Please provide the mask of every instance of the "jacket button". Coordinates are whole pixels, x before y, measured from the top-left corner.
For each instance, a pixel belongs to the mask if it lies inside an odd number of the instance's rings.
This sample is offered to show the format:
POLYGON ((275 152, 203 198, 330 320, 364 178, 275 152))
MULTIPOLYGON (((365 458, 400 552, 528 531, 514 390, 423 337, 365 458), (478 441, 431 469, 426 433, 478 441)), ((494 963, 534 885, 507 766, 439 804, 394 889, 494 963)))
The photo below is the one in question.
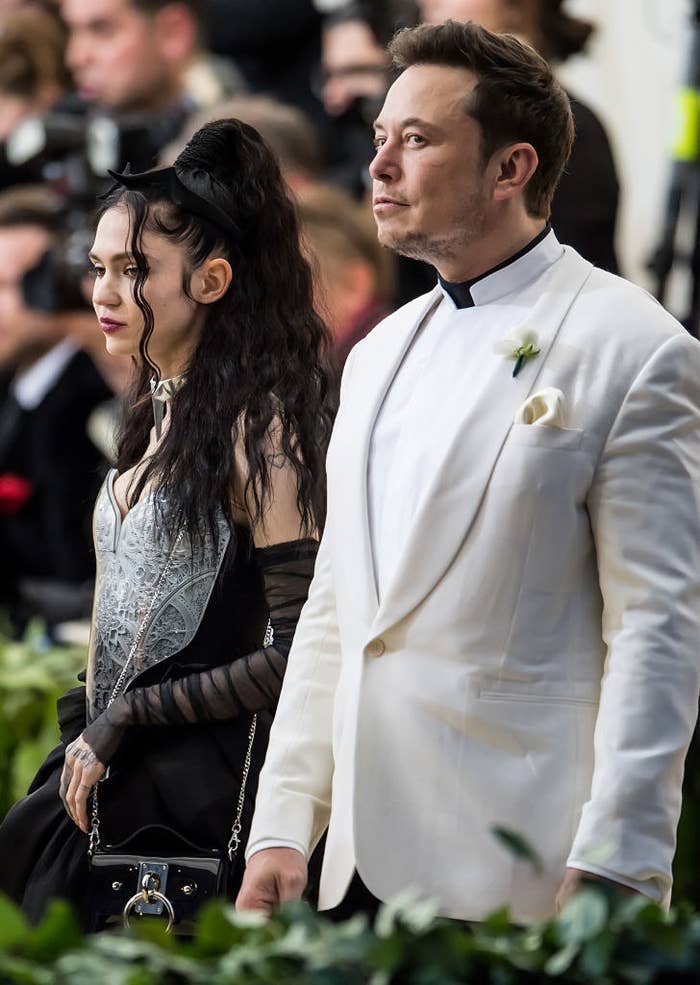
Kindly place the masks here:
POLYGON ((376 658, 381 656, 384 654, 386 647, 384 641, 378 638, 370 642, 366 647, 366 652, 369 657, 376 658))

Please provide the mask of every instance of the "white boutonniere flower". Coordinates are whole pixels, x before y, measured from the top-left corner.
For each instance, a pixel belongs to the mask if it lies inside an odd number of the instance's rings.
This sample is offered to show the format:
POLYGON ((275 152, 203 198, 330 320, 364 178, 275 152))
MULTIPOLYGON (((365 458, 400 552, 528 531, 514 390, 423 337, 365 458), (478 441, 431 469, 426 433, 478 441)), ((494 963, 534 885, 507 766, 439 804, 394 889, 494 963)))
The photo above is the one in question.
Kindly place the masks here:
POLYGON ((540 351, 538 334, 531 330, 515 330, 493 348, 495 352, 515 361, 512 376, 516 378, 524 363, 528 360, 536 357, 540 351))

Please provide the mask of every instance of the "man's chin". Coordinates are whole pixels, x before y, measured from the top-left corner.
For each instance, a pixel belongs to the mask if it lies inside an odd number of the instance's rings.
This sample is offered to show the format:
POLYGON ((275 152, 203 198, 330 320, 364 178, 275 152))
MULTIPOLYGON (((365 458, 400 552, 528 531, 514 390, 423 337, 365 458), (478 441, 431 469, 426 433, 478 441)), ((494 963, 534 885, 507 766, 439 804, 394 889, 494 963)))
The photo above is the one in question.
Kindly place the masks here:
POLYGON ((380 244, 398 255, 412 259, 430 262, 428 245, 422 238, 406 237, 379 233, 378 238, 380 244))

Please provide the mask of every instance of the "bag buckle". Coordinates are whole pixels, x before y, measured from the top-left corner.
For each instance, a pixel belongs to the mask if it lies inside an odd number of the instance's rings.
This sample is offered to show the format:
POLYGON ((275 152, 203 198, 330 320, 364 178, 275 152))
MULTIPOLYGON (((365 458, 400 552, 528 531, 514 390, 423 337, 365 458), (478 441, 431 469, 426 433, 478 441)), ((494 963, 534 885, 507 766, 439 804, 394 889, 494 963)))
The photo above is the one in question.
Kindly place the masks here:
POLYGON ((129 900, 125 906, 122 914, 124 926, 128 928, 130 924, 129 917, 132 910, 140 916, 148 914, 160 916, 167 912, 168 920, 166 932, 170 932, 175 920, 175 912, 172 904, 166 895, 169 864, 155 861, 140 862, 138 876, 138 884, 140 888, 129 900))

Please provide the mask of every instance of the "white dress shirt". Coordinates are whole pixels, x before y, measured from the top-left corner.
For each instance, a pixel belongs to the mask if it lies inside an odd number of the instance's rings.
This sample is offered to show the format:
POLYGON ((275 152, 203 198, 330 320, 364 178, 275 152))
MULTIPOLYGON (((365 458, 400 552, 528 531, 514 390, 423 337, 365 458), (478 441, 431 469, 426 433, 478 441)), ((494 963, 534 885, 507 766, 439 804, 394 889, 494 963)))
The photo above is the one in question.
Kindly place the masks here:
POLYGON ((403 543, 437 465, 438 445, 431 440, 430 420, 433 407, 447 394, 460 390, 464 395, 465 406, 489 399, 494 387, 504 385, 503 355, 494 352, 496 345, 526 321, 541 292, 541 280, 553 263, 564 253, 552 230, 517 258, 470 284, 472 306, 459 308, 443 287, 443 299, 432 316, 417 332, 389 388, 375 422, 369 454, 368 495, 371 542, 378 598, 382 598, 393 576, 403 543))
POLYGON ((36 409, 60 377, 68 364, 78 351, 78 347, 70 340, 63 340, 53 347, 28 368, 17 373, 12 383, 12 391, 15 399, 22 409, 28 411, 36 409))

